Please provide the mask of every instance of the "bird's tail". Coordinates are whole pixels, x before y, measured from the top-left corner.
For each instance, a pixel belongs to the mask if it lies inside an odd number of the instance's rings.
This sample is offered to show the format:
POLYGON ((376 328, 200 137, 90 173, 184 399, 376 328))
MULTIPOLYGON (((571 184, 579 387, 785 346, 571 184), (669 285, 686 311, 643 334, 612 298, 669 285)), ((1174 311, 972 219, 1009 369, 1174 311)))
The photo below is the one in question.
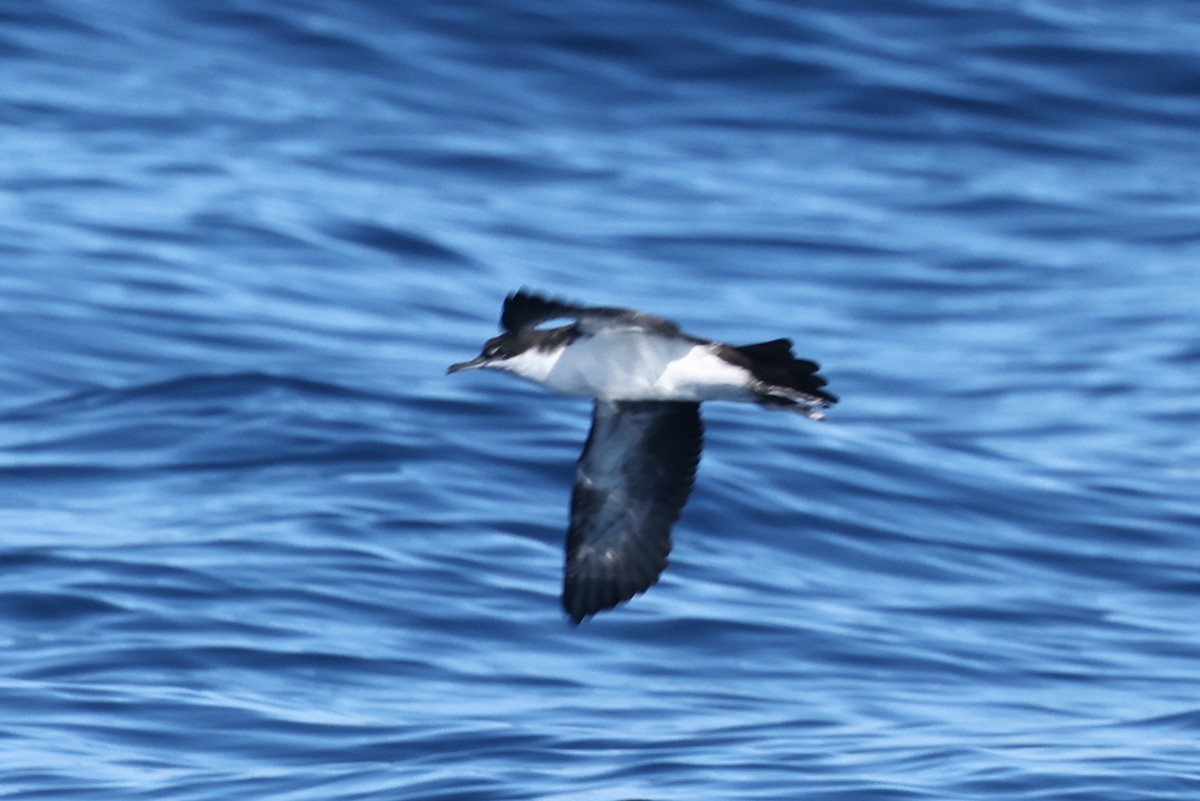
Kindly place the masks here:
POLYGON ((758 383, 755 388, 759 403, 768 408, 797 411, 815 419, 824 418, 819 410, 837 402, 837 397, 823 388, 827 383, 825 378, 816 374, 820 367, 816 362, 796 358, 792 352, 792 342, 787 339, 777 339, 771 341, 741 346, 734 348, 749 361, 748 367, 758 383))

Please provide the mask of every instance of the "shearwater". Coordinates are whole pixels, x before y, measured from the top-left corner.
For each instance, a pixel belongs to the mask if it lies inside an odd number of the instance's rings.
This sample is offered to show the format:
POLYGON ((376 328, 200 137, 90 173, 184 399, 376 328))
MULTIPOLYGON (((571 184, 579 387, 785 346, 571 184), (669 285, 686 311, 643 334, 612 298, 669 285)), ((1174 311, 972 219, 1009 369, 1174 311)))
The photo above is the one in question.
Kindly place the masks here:
POLYGON ((814 419, 824 419, 820 410, 836 402, 815 362, 793 357, 791 340, 781 339, 737 347, 685 334, 674 322, 635 310, 573 305, 521 290, 506 297, 500 321, 502 333, 486 342, 479 357, 449 366, 450 373, 479 368, 505 371, 562 394, 595 398, 591 430, 576 469, 567 540, 562 605, 574 623, 629 599, 654 585, 667 565, 672 530, 692 489, 702 447, 703 428, 698 405, 705 400, 751 401, 769 409, 795 411, 814 419), (567 325, 543 329, 542 323, 561 319, 574 321, 567 325))

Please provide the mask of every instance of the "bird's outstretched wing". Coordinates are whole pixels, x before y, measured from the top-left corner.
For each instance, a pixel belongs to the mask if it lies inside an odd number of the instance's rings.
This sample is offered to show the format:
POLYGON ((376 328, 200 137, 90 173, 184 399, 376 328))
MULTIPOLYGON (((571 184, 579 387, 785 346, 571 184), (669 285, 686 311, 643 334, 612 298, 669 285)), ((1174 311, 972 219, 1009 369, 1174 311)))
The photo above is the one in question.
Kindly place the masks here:
POLYGON ((504 303, 500 323, 503 332, 511 332, 533 328, 547 321, 558 319, 575 319, 586 334, 606 328, 619 327, 656 331, 666 334, 680 334, 677 324, 656 316, 633 310, 605 307, 586 307, 544 297, 522 289, 507 296, 504 303))
POLYGON ((577 468, 566 549, 563 606, 575 623, 628 599, 652 586, 665 568, 671 545, 671 531, 692 489, 702 447, 703 429, 698 403, 672 402, 596 402, 591 430, 577 468))

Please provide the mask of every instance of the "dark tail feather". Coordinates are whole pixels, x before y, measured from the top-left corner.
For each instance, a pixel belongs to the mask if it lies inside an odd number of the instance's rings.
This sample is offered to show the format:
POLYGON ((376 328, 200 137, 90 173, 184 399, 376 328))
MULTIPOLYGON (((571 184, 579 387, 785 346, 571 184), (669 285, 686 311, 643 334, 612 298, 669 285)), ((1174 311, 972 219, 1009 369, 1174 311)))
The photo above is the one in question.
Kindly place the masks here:
POLYGON ((788 339, 782 338, 764 342, 736 347, 735 349, 754 361, 766 363, 779 363, 786 364, 793 361, 792 347, 793 343, 788 339))
MULTIPOLYGON (((777 339, 771 341, 741 346, 734 348, 746 361, 746 365, 756 379, 770 386, 787 388, 811 397, 816 405, 829 405, 837 402, 837 396, 822 389, 827 383, 825 378, 816 374, 819 369, 818 363, 808 360, 795 358, 792 352, 792 342, 787 339, 777 339)), ((779 397, 778 401, 788 403, 779 397)))

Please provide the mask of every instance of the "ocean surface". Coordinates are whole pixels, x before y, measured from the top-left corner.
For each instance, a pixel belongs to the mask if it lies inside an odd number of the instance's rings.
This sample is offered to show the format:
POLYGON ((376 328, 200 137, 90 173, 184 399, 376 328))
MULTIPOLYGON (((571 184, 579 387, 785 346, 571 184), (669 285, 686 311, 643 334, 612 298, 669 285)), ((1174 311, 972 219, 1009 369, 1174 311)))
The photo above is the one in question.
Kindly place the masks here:
POLYGON ((851 0, 360 2, 13 0, 0 6, 0 798, 7 799, 380 799, 1109 801, 1200 798, 1200 6, 1192 0, 851 0), (503 296, 522 286, 590 304, 635 307, 677 320, 691 333, 740 344, 785 336, 821 367, 841 401, 823 425, 746 405, 706 403, 707 449, 662 582, 630 603, 572 628, 558 604, 567 503, 591 407, 494 373, 444 374, 494 334, 503 296))

